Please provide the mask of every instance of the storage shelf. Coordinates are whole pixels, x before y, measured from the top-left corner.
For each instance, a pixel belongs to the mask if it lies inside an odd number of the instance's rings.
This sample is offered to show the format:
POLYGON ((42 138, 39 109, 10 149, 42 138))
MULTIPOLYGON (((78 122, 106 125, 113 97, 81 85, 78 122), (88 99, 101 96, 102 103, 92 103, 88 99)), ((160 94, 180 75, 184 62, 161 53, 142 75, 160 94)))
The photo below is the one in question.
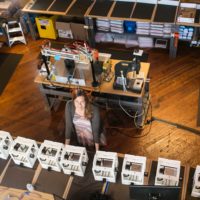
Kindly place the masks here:
MULTIPOLYGON (((89 42, 91 46, 95 46, 94 36, 95 32, 95 27, 94 22, 96 18, 100 18, 108 20, 117 20, 141 22, 148 22, 154 24, 170 24, 176 26, 184 25, 182 26, 200 27, 200 22, 199 18, 200 14, 200 10, 197 6, 195 18, 195 23, 183 23, 177 22, 177 17, 179 13, 180 4, 173 1, 170 3, 157 2, 156 4, 145 2, 120 1, 100 0, 97 1, 89 0, 31 0, 24 8, 23 11, 29 13, 33 13, 50 14, 78 18, 83 17, 84 21, 88 28, 89 42), (66 9, 65 11, 64 6, 66 9)), ((171 36, 163 37, 163 36, 136 34, 137 36, 142 37, 149 37, 159 39, 171 39, 171 36)), ((177 46, 170 45, 170 56, 175 57, 177 49, 177 46)), ((119 33, 108 31, 98 30, 97 32, 117 34, 121 35, 122 34, 132 35, 132 33, 119 33)), ((189 40, 181 39, 179 40, 184 41, 191 41, 189 40)), ((176 30, 172 28, 172 33, 176 30)))

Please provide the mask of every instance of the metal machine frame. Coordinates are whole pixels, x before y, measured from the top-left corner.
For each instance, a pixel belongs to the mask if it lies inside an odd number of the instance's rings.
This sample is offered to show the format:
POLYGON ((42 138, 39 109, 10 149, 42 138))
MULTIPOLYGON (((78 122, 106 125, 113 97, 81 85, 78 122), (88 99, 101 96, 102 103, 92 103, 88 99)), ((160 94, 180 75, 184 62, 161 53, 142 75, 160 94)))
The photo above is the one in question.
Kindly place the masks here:
POLYGON ((37 157, 42 167, 42 168, 50 170, 55 170, 53 171, 61 172, 61 168, 59 163, 62 151, 64 147, 64 144, 47 140, 45 140, 41 145, 39 150, 38 155, 37 157))
POLYGON ((9 152, 12 159, 15 163, 15 164, 20 165, 31 168, 33 168, 34 165, 37 159, 38 150, 38 146, 35 140, 30 139, 21 137, 17 137, 13 142, 11 147, 10 152, 9 152))
POLYGON ((197 165, 194 175, 193 181, 193 185, 192 189, 191 196, 199 198, 200 196, 200 165, 197 165))
POLYGON ((146 157, 130 155, 129 154, 125 154, 123 162, 122 170, 121 175, 122 184, 129 185, 131 184, 142 185, 144 184, 144 176, 146 168, 146 157))
POLYGON ((2 159, 6 159, 8 158, 10 149, 13 142, 13 140, 9 132, 4 131, 0 131, 0 158, 2 159))
POLYGON ((117 153, 113 152, 97 151, 94 157, 93 161, 93 165, 92 169, 94 177, 94 179, 98 181, 103 181, 104 179, 107 181, 116 183, 116 179, 118 168, 118 158, 117 153))
POLYGON ((89 159, 88 158, 87 152, 85 147, 81 147, 69 145, 66 145, 63 150, 61 155, 60 164, 61 167, 64 173, 70 175, 72 174, 83 177, 86 169, 87 164, 89 159))
POLYGON ((181 166, 181 162, 177 160, 171 160, 163 158, 158 158, 157 173, 156 171, 155 185, 173 186, 177 186, 179 185, 180 171, 181 166))

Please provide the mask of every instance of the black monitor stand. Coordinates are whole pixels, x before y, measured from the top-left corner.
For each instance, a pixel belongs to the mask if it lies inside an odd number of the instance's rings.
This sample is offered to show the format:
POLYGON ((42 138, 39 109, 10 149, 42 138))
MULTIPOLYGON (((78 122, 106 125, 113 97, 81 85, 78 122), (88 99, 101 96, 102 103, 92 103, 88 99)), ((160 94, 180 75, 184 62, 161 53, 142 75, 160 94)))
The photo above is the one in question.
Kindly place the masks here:
POLYGON ((93 79, 92 86, 95 87, 99 86, 99 83, 96 79, 95 74, 94 65, 93 61, 90 61, 92 71, 92 75, 93 79))

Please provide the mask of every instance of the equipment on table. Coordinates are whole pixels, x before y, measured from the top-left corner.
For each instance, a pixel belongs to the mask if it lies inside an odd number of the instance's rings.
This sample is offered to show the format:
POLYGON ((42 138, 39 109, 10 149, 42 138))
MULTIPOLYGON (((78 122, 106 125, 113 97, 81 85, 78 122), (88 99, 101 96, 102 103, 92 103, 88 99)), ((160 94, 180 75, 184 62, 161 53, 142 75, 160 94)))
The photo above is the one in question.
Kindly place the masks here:
POLYGON ((136 93, 141 93, 142 88, 144 83, 144 79, 140 78, 135 78, 137 79, 129 79, 128 81, 127 90, 129 90, 136 93))
POLYGON ((116 64, 115 67, 115 79, 113 84, 113 88, 115 89, 124 90, 124 91, 129 90, 136 93, 140 93, 142 89, 144 81, 144 79, 142 78, 137 78, 137 76, 139 76, 140 67, 140 63, 135 59, 133 59, 133 62, 128 62, 122 61, 116 64))
POLYGON ((114 81, 113 86, 114 89, 125 90, 126 90, 127 82, 127 74, 130 70, 131 72, 132 67, 132 63, 130 62, 120 61, 122 62, 118 62, 115 66, 115 77, 114 81))
POLYGON ((0 131, 0 158, 2 159, 6 159, 8 158, 10 149, 13 142, 13 140, 9 132, 4 131, 0 131))
POLYGON ((132 64, 132 69, 131 70, 135 72, 137 74, 139 74, 140 68, 140 61, 136 56, 134 59, 133 57, 132 64))
POLYGON ((200 165, 197 165, 194 175, 193 182, 193 184, 191 196, 199 198, 200 196, 200 165))
POLYGON ((62 151, 64 147, 64 144, 47 140, 45 140, 41 145, 39 150, 38 155, 37 157, 43 169, 44 168, 50 170, 52 170, 60 172, 61 170, 60 164, 59 163, 62 151))
POLYGON ((155 185, 173 186, 178 186, 179 184, 180 172, 181 162, 176 160, 171 160, 162 158, 158 158, 157 173, 156 171, 155 185))
POLYGON ((112 152, 98 151, 97 151, 94 157, 93 164, 93 165, 92 169, 95 180, 100 181, 106 180, 107 181, 112 182, 116 182, 116 178, 118 169, 118 158, 117 153, 112 152))
POLYGON ((146 166, 146 157, 138 156, 131 155, 125 154, 123 162, 122 170, 121 175, 122 184, 128 185, 132 184, 143 185, 144 183, 144 177, 146 166))
POLYGON ((20 165, 31 168, 33 168, 34 165, 37 158, 38 151, 38 147, 36 141, 34 141, 34 140, 21 137, 17 137, 13 142, 10 151, 10 155, 11 157, 15 163, 15 164, 20 165))
POLYGON ((103 71, 103 63, 109 59, 111 55, 109 54, 104 54, 98 53, 98 60, 94 60, 93 52, 91 48, 85 43, 75 42, 70 45, 65 45, 63 48, 59 49, 52 48, 50 42, 48 42, 42 46, 41 52, 44 65, 42 72, 45 66, 47 74, 47 79, 50 79, 52 81, 70 84, 75 85, 87 86, 91 86, 95 87, 99 85, 100 81, 100 76, 103 71), (50 67, 46 58, 52 56, 57 61, 51 66, 50 67), (56 66, 54 71, 54 69, 52 66, 56 66), (63 73, 59 73, 60 70, 63 73))
POLYGON ((88 162, 88 157, 87 152, 85 147, 81 147, 69 145, 66 145, 63 150, 62 152, 60 161, 60 165, 64 173, 67 174, 71 175, 72 174, 83 177, 86 169, 86 166, 88 162))

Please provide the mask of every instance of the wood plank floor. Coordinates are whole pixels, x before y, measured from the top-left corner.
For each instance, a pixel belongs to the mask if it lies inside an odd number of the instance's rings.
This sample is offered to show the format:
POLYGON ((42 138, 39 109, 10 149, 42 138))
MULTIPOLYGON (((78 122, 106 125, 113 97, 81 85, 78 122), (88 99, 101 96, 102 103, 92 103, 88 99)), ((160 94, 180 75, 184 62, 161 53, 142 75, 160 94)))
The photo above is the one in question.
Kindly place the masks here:
MULTIPOLYGON (((64 142, 64 135, 60 135, 64 130, 64 109, 65 103, 62 103, 57 112, 53 111, 51 112, 45 109, 45 102, 34 79, 38 72, 37 67, 39 51, 43 40, 33 41, 29 38, 28 45, 18 44, 11 48, 7 47, 0 48, 0 52, 22 53, 24 55, 9 83, 0 98, 0 129, 8 131, 14 136, 22 136, 34 139, 40 141, 46 139, 64 142)), ((196 127, 197 119, 198 103, 200 83, 200 48, 186 48, 185 45, 179 47, 178 55, 176 59, 170 59, 167 50, 154 49, 146 51, 149 53, 149 62, 151 63, 150 76, 150 87, 152 110, 152 115, 158 118, 177 123, 196 129, 200 131, 200 127, 196 127)), ((107 131, 108 145, 103 149, 124 153, 129 153, 137 155, 143 155, 156 160, 158 157, 162 157, 181 160, 182 164, 188 163, 194 167, 200 163, 200 135, 189 132, 168 124, 155 121, 150 125, 146 126, 143 131, 136 130, 133 125, 133 120, 128 118, 122 111, 114 110, 104 110, 103 113, 105 117, 105 124, 107 131)))

